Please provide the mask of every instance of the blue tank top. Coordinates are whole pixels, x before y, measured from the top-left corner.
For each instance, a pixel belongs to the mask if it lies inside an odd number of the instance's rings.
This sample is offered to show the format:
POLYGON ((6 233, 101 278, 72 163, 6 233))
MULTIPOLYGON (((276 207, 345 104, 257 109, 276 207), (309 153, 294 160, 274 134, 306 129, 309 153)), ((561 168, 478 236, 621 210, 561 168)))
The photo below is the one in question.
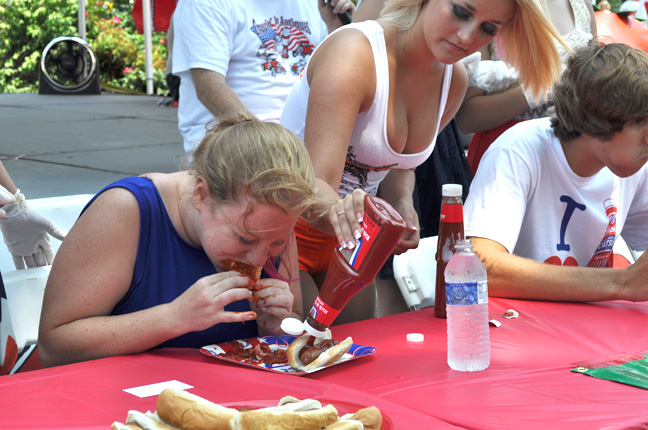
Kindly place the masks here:
MULTIPOLYGON (((116 315, 126 314, 171 302, 202 277, 216 273, 216 269, 203 250, 186 242, 176 230, 169 217, 161 197, 152 181, 143 177, 130 177, 118 181, 104 188, 87 204, 86 209, 100 193, 111 188, 120 187, 129 190, 137 199, 140 211, 140 234, 136 261, 131 285, 127 293, 116 305, 111 314, 116 315)), ((233 340, 258 336, 258 328, 255 320, 242 323, 221 323, 201 332, 191 332, 164 342, 157 347, 179 347, 199 348, 203 346, 233 340)), ((249 304, 245 299, 226 306, 225 310, 238 312, 251 310, 249 304)))

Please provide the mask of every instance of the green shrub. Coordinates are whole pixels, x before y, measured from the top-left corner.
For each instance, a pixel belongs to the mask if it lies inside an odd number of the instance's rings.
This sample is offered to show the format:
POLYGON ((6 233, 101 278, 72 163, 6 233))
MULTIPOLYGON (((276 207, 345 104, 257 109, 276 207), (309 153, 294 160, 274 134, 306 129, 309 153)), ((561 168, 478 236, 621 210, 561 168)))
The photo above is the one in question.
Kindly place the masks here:
MULTIPOLYGON (((51 40, 60 36, 78 35, 78 0, 0 0, 0 93, 33 92, 38 91, 38 68, 42 51, 51 40)), ((86 3, 86 39, 94 51, 100 69, 101 81, 118 87, 141 92, 146 92, 145 71, 144 36, 136 32, 131 13, 133 0, 117 0, 113 3, 105 1, 90 1, 86 3)), ((157 94, 166 95, 168 91, 164 77, 164 65, 167 53, 165 33, 153 33, 154 90, 157 94)))

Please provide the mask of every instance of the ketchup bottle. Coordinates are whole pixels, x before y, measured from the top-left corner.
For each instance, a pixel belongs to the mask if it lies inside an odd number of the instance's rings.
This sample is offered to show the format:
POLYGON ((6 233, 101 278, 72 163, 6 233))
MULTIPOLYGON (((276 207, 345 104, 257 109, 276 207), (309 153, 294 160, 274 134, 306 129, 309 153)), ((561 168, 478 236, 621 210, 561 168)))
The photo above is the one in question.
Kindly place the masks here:
POLYGON ((442 197, 437 249, 436 258, 437 267, 436 265, 435 311, 435 316, 441 318, 446 318, 446 303, 445 280, 444 272, 447 265, 454 252, 456 241, 464 239, 462 185, 458 184, 444 184, 442 187, 442 197))
POLYGON ((385 201, 377 197, 366 195, 364 202, 365 211, 362 224, 362 236, 358 244, 351 253, 340 247, 334 249, 331 261, 328 267, 325 281, 304 325, 304 329, 313 336, 321 338, 343 308, 353 296, 373 281, 395 247, 406 228, 406 224, 399 214, 385 201))

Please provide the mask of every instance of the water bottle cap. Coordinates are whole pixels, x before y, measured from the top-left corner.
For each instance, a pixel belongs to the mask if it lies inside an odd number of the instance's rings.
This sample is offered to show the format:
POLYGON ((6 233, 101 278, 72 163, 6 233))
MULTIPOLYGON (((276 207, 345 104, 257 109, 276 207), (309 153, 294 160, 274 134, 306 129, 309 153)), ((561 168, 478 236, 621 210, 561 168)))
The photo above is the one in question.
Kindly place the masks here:
POLYGON ((282 322, 280 328, 286 333, 290 335, 299 336, 303 334, 304 330, 304 324, 299 320, 295 318, 285 318, 282 322))
POLYGON ((322 338, 326 333, 326 331, 323 331, 317 330, 310 325, 307 321, 307 320, 303 322, 303 327, 305 331, 311 335, 316 337, 318 338, 322 338))
POLYGON ((462 196, 462 190, 463 188, 461 184, 444 184, 442 187, 442 194, 443 196, 454 197, 458 197, 462 196))
POLYGON ((423 342, 424 340, 424 335, 421 333, 408 333, 406 337, 408 342, 423 342))

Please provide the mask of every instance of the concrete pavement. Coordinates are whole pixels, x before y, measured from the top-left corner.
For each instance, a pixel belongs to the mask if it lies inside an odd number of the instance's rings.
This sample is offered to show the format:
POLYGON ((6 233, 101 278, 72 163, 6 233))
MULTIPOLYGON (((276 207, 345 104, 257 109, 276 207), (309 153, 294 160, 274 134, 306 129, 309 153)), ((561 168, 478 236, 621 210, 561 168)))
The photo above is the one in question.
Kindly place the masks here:
POLYGON ((177 171, 184 156, 182 140, 177 128, 177 108, 156 105, 162 98, 157 96, 122 95, 104 92, 100 95, 72 95, 0 94, 0 159, 14 181, 28 199, 81 194, 94 194, 107 184, 124 177, 150 172, 172 172, 177 171))

